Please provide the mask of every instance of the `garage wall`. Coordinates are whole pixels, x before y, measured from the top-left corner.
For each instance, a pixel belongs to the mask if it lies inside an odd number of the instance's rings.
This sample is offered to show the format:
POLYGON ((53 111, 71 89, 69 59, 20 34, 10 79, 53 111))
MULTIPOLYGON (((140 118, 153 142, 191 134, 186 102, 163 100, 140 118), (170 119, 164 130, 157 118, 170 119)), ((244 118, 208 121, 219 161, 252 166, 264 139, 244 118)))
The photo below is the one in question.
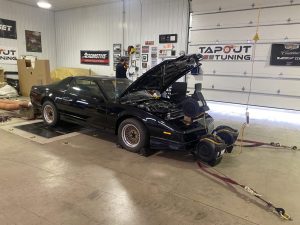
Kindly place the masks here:
POLYGON ((178 34, 178 43, 174 44, 176 51, 177 49, 178 54, 180 50, 186 51, 187 49, 186 42, 187 44, 188 18, 188 1, 186 0, 125 0, 126 10, 126 27, 125 44, 128 45, 132 44, 133 45, 140 43, 143 44, 147 41, 155 41, 155 45, 159 45, 159 34, 178 34))
POLYGON ((57 56, 57 67, 70 67, 91 69, 95 72, 102 75, 111 75, 113 70, 112 60, 110 66, 88 65, 80 64, 80 50, 110 50, 111 59, 112 59, 113 43, 121 43, 123 38, 122 20, 123 16, 122 12, 123 10, 123 5, 121 1, 119 2, 105 4, 89 7, 78 8, 69 10, 61 11, 55 13, 56 36, 57 56))
POLYGON ((126 49, 129 45, 143 44, 147 40, 154 41, 158 45, 158 35, 168 33, 178 33, 178 43, 176 44, 176 50, 186 50, 187 37, 188 5, 188 1, 184 0, 124 0, 124 5, 122 1, 106 4, 102 4, 97 6, 80 8, 56 12, 55 16, 57 55, 57 66, 72 67, 78 67, 90 69, 101 75, 114 75, 112 60, 113 43, 122 43, 126 49), (80 64, 80 50, 90 50, 110 50, 111 56, 111 66, 88 65, 80 64), (124 27, 122 26, 123 22, 123 8, 125 13, 124 22, 124 27))
MULTIPOLYGON (((236 0, 229 0, 225 1, 217 0, 213 1, 197 0, 193 0, 191 5, 192 13, 192 27, 190 30, 190 36, 189 53, 198 52, 199 46, 219 44, 247 44, 252 41, 256 30, 256 24, 259 8, 261 8, 261 13, 259 33, 260 39, 258 42, 254 66, 254 77, 252 87, 253 94, 251 95, 250 104, 255 105, 300 110, 300 67, 270 66, 269 63, 271 48, 271 44, 281 42, 285 43, 295 41, 300 43, 300 1, 296 0, 292 1, 288 0, 246 0, 242 1, 236 0)), ((239 103, 246 103, 250 86, 251 68, 251 62, 225 62, 207 61, 203 63, 203 84, 205 96, 210 100, 239 103)), ((193 85, 192 79, 189 85, 193 85)))
MULTIPOLYGON (((17 47, 19 56, 24 55, 31 55, 36 56, 40 59, 49 59, 51 68, 53 70, 56 66, 55 36, 54 19, 54 12, 47 10, 43 10, 38 8, 16 3, 5 0, 0 0, 0 17, 4 19, 15 20, 17 27, 17 40, 0 38, 0 46, 17 47), (36 53, 26 52, 25 31, 26 30, 38 31, 41 32, 42 40, 42 53, 36 53)), ((0 64, 0 67, 2 67, 7 71, 17 71, 17 66, 15 65, 0 64)))

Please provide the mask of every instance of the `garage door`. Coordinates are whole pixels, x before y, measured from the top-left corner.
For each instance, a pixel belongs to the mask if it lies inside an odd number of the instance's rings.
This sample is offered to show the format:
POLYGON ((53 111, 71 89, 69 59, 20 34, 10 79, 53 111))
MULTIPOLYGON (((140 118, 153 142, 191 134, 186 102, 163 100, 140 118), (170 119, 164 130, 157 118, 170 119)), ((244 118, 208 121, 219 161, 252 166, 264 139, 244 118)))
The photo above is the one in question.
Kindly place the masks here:
MULTIPOLYGON (((246 104, 248 99, 248 94, 250 89, 252 76, 252 92, 249 103, 253 105, 300 110, 300 66, 276 66, 270 65, 271 49, 273 43, 280 43, 286 46, 290 43, 300 43, 300 0, 280 0, 249 1, 229 0, 225 1, 219 0, 208 1, 202 0, 191 0, 191 26, 189 36, 189 53, 193 53, 208 50, 208 53, 212 51, 223 51, 225 46, 234 46, 238 51, 241 47, 244 51, 250 45, 248 53, 242 52, 244 55, 248 54, 255 59, 253 61, 248 58, 239 58, 238 60, 222 58, 214 59, 208 57, 203 63, 203 88, 206 98, 210 100, 246 104), (260 24, 258 32, 260 39, 257 43, 255 58, 253 54, 254 44, 253 38, 256 32, 256 24, 259 12, 260 10, 260 24), (252 62, 253 64, 253 77, 252 74, 252 62)), ((192 87, 198 78, 189 78, 189 87, 192 87)))

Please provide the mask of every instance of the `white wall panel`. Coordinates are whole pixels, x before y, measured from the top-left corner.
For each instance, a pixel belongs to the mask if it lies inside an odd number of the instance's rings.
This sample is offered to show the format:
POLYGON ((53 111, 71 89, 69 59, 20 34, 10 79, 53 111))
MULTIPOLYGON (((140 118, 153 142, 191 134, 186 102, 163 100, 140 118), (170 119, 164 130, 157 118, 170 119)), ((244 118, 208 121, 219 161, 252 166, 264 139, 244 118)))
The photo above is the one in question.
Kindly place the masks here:
MULTIPOLYGON (((201 42, 211 43, 217 40, 220 42, 230 42, 228 41, 235 42, 239 42, 243 41, 252 40, 256 31, 256 27, 246 27, 244 28, 223 29, 209 30, 191 30, 191 36, 190 40, 192 45, 197 44, 199 40, 199 37, 201 37, 201 42)), ((299 40, 300 36, 300 30, 298 29, 300 25, 296 24, 292 24, 290 25, 283 25, 268 27, 261 27, 259 30, 259 35, 262 41, 285 41, 284 38, 287 37, 290 39, 299 40)))
POLYGON ((85 65, 80 64, 79 50, 93 50, 97 49, 102 50, 110 50, 112 55, 112 49, 113 43, 122 43, 125 50, 129 45, 144 44, 145 40, 155 41, 155 45, 158 45, 159 38, 159 34, 174 33, 178 34, 178 41, 175 45, 177 52, 181 50, 186 50, 188 23, 188 2, 184 0, 124 0, 125 11, 124 32, 124 44, 123 41, 123 1, 107 4, 103 4, 96 6, 60 11, 55 13, 56 22, 57 56, 57 66, 89 68, 101 75, 114 75, 111 54, 111 66, 85 65))
MULTIPOLYGON (((265 106, 277 108, 281 108, 297 110, 300 108, 300 103, 299 98, 287 97, 281 96, 279 95, 275 96, 256 94, 252 94, 249 103, 252 105, 261 106, 265 106), (283 104, 278 104, 281 103, 283 104)), ((205 90, 203 91, 204 97, 208 100, 216 101, 229 102, 237 102, 241 101, 245 103, 246 102, 247 102, 248 93, 247 92, 241 93, 229 92, 215 91, 209 90, 205 90)))
POLYGON ((154 40, 156 45, 158 45, 159 39, 159 34, 171 34, 175 33, 178 34, 178 43, 174 44, 178 51, 182 50, 186 50, 187 37, 188 23, 188 1, 182 0, 125 0, 126 8, 126 24, 127 32, 125 44, 127 45, 134 44, 143 44, 147 40, 154 40))
MULTIPOLYGON (((246 26, 256 26, 257 21, 256 21, 258 14, 258 8, 257 10, 239 11, 234 11, 229 13, 207 14, 193 15, 192 30, 198 29, 221 28, 231 27, 246 26), (234 20, 231 18, 238 18, 238 20, 234 20)), ((274 8, 269 8, 263 9, 263 12, 260 17, 260 25, 276 24, 280 23, 292 23, 300 21, 300 14, 298 13, 300 10, 300 5, 295 6, 291 5, 290 6, 274 8), (283 10, 288 12, 288 16, 286 13, 282 13, 283 10), (274 15, 278 15, 275 19, 274 15), (287 20, 290 18, 289 22, 287 20)))
MULTIPOLYGON (((230 62, 220 62, 204 61, 206 62, 202 62, 202 69, 205 75, 206 74, 215 74, 236 75, 251 75, 251 62, 238 62, 234 61, 230 62)), ((300 80, 299 69, 298 67, 291 67, 274 66, 270 66, 268 61, 264 62, 255 62, 254 67, 254 76, 274 77, 293 78, 299 78, 300 80)))
POLYGON ((173 44, 178 56, 180 51, 187 51, 187 36, 189 15, 188 8, 188 1, 184 0, 125 0, 126 10, 125 9, 126 15, 126 27, 125 46, 139 44, 144 45, 145 41, 149 40, 155 42, 155 46, 159 48, 164 48, 159 43, 159 34, 178 34, 178 43, 173 44))
MULTIPOLYGON (((5 0, 0 0, 0 18, 12 20, 16 20, 17 30, 17 40, 0 38, 0 46, 17 47, 19 56, 24 55, 32 55, 36 56, 40 59, 49 59, 51 69, 55 69, 56 65, 55 35, 54 20, 54 12, 48 10, 44 10, 34 7, 29 6, 22 4, 12 2, 5 0), (38 31, 41 32, 42 44, 42 53, 38 53, 26 52, 25 31, 26 30, 38 31)), ((0 67, 2 67, 7 71, 17 71, 17 65, 12 65, 0 64, 0 67)))
MULTIPOLYGON (((279 79, 271 81, 270 83, 270 79, 253 79, 252 88, 253 92, 272 94, 277 94, 277 91, 280 90, 280 94, 296 96, 300 93, 299 92, 300 80, 296 81, 283 80, 279 79)), ((239 91, 249 91, 250 81, 251 77, 227 77, 221 78, 218 76, 206 76, 203 82, 203 87, 209 89, 213 89, 212 86, 216 89, 228 90, 239 91)))
MULTIPOLYGON (((221 7, 221 11, 234 10, 244 9, 247 8, 251 8, 253 3, 255 4, 255 7, 273 6, 282 5, 289 5, 291 4, 290 0, 237 0, 225 0, 227 1, 221 0, 208 1, 204 0, 193 0, 192 2, 192 6, 193 12, 197 13, 201 13, 218 12, 220 7, 221 7)), ((293 0, 293 4, 299 4, 300 0, 293 0)))
POLYGON ((109 4, 103 4, 91 7, 78 8, 70 10, 60 11, 55 13, 56 35, 57 57, 57 67, 70 67, 91 69, 99 75, 112 75, 113 73, 112 55, 113 49, 113 43, 122 43, 122 17, 123 5, 121 1, 109 4), (110 50, 110 56, 111 62, 109 66, 97 65, 86 65, 80 63, 80 50, 110 50))
MULTIPOLYGON (((192 7, 193 12, 192 21, 192 27, 190 31, 190 38, 189 53, 194 53, 198 51, 200 45, 229 44, 247 44, 249 40, 253 43, 252 39, 256 31, 255 25, 257 21, 258 9, 248 10, 243 9, 251 9, 253 3, 255 3, 255 7, 267 7, 261 9, 259 33, 260 39, 256 47, 256 56, 254 62, 254 76, 252 86, 253 93, 256 97, 251 100, 251 104, 256 105, 284 108, 288 108, 300 110, 299 104, 292 105, 291 102, 300 100, 300 67, 271 66, 269 63, 271 51, 271 44, 273 43, 293 41, 300 42, 300 8, 299 1, 294 1, 292 5, 289 1, 275 1, 271 0, 257 1, 240 1, 236 0, 220 1, 216 1, 192 0, 192 7), (219 13, 219 7, 223 8, 219 13)), ((244 87, 247 92, 249 89, 252 66, 252 62, 242 61, 204 61, 202 68, 204 74, 203 81, 203 85, 207 90, 210 100, 223 101, 246 104, 245 96, 241 89, 244 87), (217 90, 211 90, 213 85, 217 90)), ((193 83, 188 85, 193 86, 193 83)))

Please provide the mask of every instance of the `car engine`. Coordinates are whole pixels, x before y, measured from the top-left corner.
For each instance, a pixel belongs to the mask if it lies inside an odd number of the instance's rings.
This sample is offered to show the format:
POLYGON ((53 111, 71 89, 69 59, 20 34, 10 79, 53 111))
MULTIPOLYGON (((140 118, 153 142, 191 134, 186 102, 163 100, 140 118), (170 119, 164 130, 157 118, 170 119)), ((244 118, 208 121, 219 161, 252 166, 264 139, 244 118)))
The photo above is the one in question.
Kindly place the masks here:
POLYGON ((183 113, 182 109, 175 104, 163 99, 158 100, 154 99, 156 100, 151 100, 145 101, 137 105, 137 107, 151 113, 155 114, 160 117, 166 120, 171 120, 179 118, 183 116, 183 113))

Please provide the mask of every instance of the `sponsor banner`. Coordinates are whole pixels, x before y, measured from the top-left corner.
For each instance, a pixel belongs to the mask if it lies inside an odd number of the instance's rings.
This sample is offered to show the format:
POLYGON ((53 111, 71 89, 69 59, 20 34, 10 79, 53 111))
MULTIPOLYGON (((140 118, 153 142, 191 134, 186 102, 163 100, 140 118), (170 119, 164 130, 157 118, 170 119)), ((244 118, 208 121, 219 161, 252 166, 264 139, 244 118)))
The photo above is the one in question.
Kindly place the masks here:
POLYGON ((0 38, 17 39, 16 22, 16 21, 4 19, 0 18, 0 38))
POLYGON ((86 50, 82 50, 80 51, 81 59, 81 64, 86 64, 103 65, 109 65, 110 61, 109 60, 109 51, 94 51, 86 50))
POLYGON ((199 47, 199 51, 203 56, 203 60, 218 61, 251 61, 252 59, 252 55, 253 45, 251 44, 244 45, 240 44, 228 44, 226 45, 209 45, 201 46, 199 47))
POLYGON ((300 43, 287 43, 285 44, 272 44, 271 56, 270 65, 292 66, 300 66, 300 43))
POLYGON ((17 64, 18 53, 17 48, 13 47, 4 47, 0 46, 0 64, 17 64))

